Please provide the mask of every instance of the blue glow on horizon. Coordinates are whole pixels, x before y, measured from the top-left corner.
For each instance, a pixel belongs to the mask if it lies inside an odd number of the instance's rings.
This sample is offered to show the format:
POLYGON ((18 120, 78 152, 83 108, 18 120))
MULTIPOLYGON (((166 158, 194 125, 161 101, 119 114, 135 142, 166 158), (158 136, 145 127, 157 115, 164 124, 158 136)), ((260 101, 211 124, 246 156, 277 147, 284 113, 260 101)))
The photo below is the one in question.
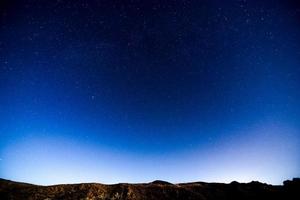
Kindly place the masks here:
POLYGON ((232 181, 247 182, 255 180, 268 183, 276 184, 280 184, 288 178, 292 178, 298 173, 299 157, 297 149, 300 143, 296 130, 290 127, 280 126, 269 124, 269 127, 257 127, 252 130, 238 130, 243 132, 244 136, 238 136, 239 133, 229 135, 238 135, 226 141, 222 140, 208 146, 208 149, 202 149, 198 147, 179 154, 169 153, 158 155, 148 155, 141 157, 137 155, 123 152, 118 150, 114 151, 96 146, 91 143, 79 144, 82 139, 66 138, 53 134, 46 136, 42 134, 38 137, 25 137, 18 141, 13 145, 8 146, 2 155, 1 177, 19 181, 30 182, 35 184, 46 185, 69 183, 92 182, 97 182, 109 184, 124 182, 134 183, 149 182, 154 180, 161 179, 175 183, 182 182, 204 181, 211 182, 224 182, 228 183, 232 181))

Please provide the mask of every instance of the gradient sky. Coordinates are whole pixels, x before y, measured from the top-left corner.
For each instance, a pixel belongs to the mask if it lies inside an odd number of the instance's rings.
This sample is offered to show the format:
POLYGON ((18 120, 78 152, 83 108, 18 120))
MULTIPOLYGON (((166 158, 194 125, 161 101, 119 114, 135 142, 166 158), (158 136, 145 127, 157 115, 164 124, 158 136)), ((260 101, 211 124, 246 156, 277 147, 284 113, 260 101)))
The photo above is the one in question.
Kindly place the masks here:
POLYGON ((88 182, 114 183, 121 182, 146 182, 158 179, 174 182, 203 181, 223 182, 256 180, 280 185, 284 180, 300 176, 300 4, 290 0, 227 0, 176 1, 108 0, 63 0, 49 1, 27 0, 2 0, 0 6, 0 177, 13 180, 41 184, 88 182))

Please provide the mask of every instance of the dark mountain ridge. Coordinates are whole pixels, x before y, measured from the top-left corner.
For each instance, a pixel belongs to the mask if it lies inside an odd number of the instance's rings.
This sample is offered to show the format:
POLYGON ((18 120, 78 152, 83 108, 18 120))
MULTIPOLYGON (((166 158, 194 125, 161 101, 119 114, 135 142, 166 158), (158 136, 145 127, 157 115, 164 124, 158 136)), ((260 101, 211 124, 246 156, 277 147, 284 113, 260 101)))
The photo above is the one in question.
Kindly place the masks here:
POLYGON ((238 200, 283 199, 285 200, 300 199, 300 178, 295 178, 292 180, 284 181, 283 185, 277 186, 267 184, 254 181, 247 183, 239 183, 235 181, 229 184, 219 183, 211 183, 199 182, 175 184, 159 180, 154 181, 150 183, 133 184, 123 183, 110 185, 95 183, 65 184, 61 185, 43 186, 36 185, 11 181, 3 179, 0 179, 0 200, 50 200, 102 200, 218 200, 238 200))

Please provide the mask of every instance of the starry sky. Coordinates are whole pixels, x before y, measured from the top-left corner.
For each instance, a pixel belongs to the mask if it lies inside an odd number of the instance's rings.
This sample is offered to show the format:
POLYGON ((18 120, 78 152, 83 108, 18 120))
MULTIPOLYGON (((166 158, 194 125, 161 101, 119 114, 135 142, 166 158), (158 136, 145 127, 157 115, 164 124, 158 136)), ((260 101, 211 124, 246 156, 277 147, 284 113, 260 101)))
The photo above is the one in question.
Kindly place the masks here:
POLYGON ((0 8, 0 177, 13 180, 41 184, 89 182, 114 183, 123 182, 147 182, 160 179, 172 182, 206 181, 211 182, 230 182, 234 180, 244 182, 255 180, 279 185, 284 180, 300 175, 300 3, 292 0, 175 0, 162 1, 124 0, 55 0, 51 1, 29 0, 1 0, 0 8))

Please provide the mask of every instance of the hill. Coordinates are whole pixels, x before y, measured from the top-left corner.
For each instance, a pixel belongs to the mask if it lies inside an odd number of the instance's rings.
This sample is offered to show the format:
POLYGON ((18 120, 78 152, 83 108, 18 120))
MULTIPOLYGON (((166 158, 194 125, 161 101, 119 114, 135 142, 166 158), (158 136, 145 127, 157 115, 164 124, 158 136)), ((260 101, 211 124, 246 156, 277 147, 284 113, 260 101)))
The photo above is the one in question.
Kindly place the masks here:
POLYGON ((163 181, 154 181, 150 183, 138 184, 129 184, 125 183, 119 184, 109 185, 94 183, 71 184, 47 186, 41 186, 24 183, 15 182, 7 180, 0 179, 0 199, 3 200, 73 200, 155 200, 233 200, 238 200, 282 199, 286 200, 293 199, 300 199, 300 179, 297 178, 290 181, 285 181, 282 186, 275 186, 257 182, 243 183, 233 182, 229 184, 219 183, 214 183, 196 182, 190 183, 174 184, 163 181))

